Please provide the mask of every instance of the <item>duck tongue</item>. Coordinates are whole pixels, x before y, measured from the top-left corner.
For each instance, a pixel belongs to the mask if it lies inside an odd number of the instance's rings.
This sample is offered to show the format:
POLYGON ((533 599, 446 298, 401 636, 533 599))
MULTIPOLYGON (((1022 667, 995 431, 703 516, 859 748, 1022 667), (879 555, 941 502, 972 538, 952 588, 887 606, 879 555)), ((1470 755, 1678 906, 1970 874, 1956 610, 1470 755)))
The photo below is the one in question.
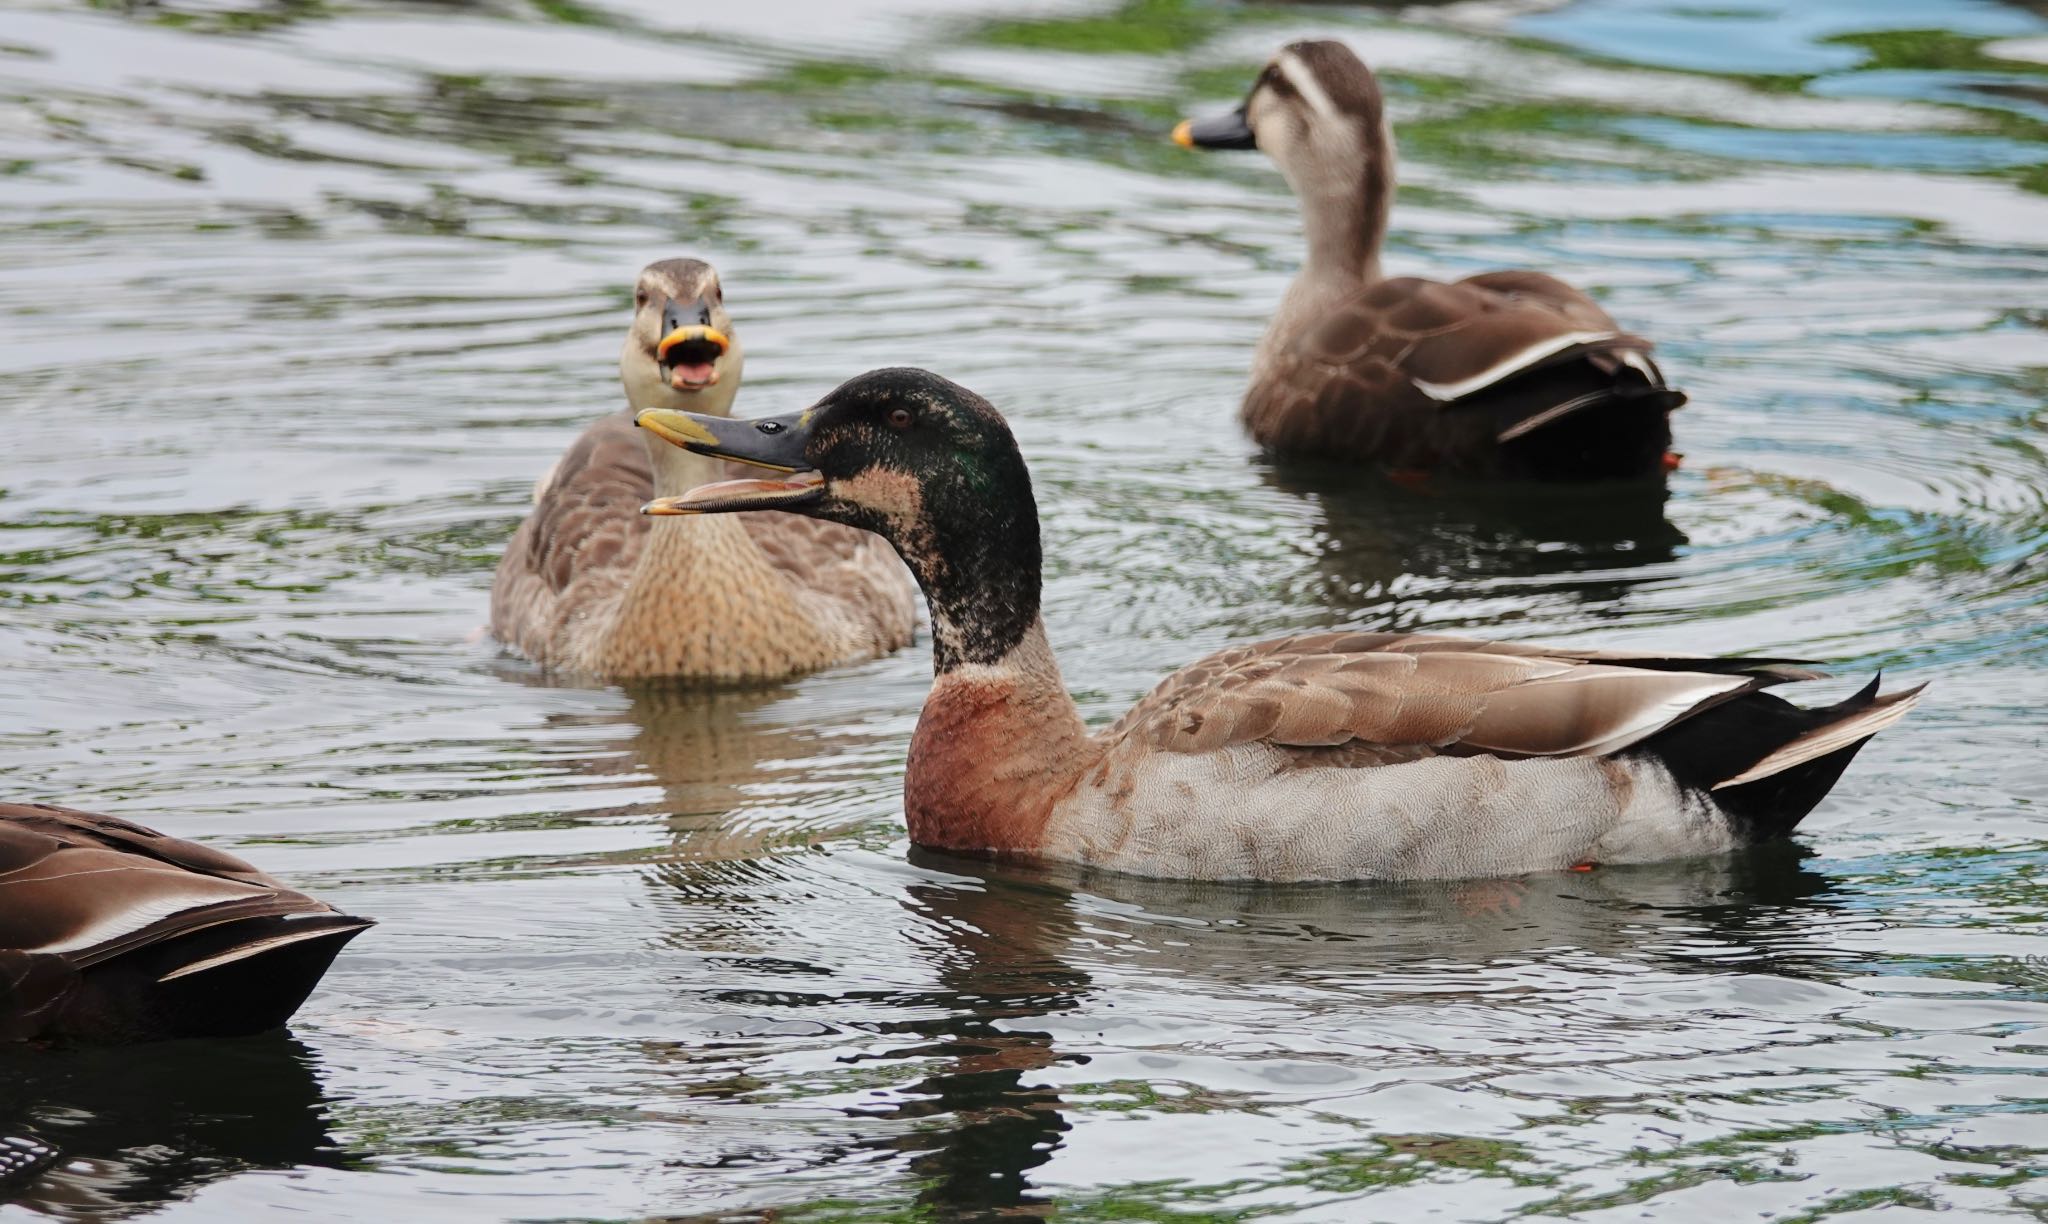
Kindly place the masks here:
POLYGON ((678 389, 695 389, 708 385, 713 381, 715 374, 713 364, 708 362, 701 363, 679 363, 670 367, 670 381, 672 386, 678 389))

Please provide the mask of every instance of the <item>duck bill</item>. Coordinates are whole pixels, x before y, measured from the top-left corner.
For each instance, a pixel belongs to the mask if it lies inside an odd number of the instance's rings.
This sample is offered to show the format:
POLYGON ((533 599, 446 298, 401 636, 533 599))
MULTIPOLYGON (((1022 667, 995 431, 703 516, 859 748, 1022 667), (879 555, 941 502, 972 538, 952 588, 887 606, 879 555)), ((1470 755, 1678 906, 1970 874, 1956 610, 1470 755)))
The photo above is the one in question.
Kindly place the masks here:
POLYGON ((708 325, 691 324, 676 327, 667 333, 660 341, 657 348, 657 359, 666 364, 678 355, 676 351, 686 344, 699 343, 709 348, 711 355, 722 356, 730 347, 730 339, 717 329, 708 325))
POLYGON ((1174 142, 1184 148, 1247 150, 1256 148, 1254 132, 1248 126, 1243 106, 1224 114, 1195 119, 1184 120, 1175 127, 1172 134, 1174 142))
POLYGON ((790 474, 786 479, 747 479, 722 481, 698 487, 678 497, 659 498, 644 505, 641 513, 654 516, 719 513, 761 509, 795 509, 824 498, 826 490, 824 476, 809 467, 804 452, 809 437, 802 413, 747 421, 664 409, 649 409, 638 414, 635 423, 671 444, 708 457, 729 460, 790 474))
POLYGON ((700 391, 716 384, 720 378, 719 361, 731 348, 730 338, 719 330, 706 324, 691 323, 672 327, 657 344, 656 357, 673 389, 686 392, 700 391))

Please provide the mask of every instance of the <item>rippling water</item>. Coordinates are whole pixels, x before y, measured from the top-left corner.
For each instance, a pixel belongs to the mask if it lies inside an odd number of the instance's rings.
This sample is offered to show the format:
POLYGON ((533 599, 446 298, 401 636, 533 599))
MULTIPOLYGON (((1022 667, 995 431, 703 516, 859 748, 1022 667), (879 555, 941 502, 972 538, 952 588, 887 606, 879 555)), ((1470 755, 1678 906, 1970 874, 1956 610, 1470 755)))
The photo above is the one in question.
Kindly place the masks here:
POLYGON ((285 1039, 67 1056, 0 1050, 0 1120, 60 1144, 72 1158, 0 1217, 478 1218, 1121 1219, 1843 1218, 1879 1207, 2027 1217, 2048 1210, 2048 771, 2040 708, 2048 699, 2048 18, 2040 5, 1969 0, 1598 0, 1417 6, 759 1, 730 10, 624 0, 382 5, 345 0, 9 3, 0 19, 0 773, 10 794, 115 811, 236 850, 382 925, 345 954, 285 1039), (984 392, 1015 420, 1046 509, 1049 628, 1088 715, 1107 718, 1172 668, 1229 639, 1334 624, 1823 657, 1936 686, 1920 712, 1878 740, 1790 847, 1731 859, 1489 884, 1246 889, 990 867, 909 852, 898 817, 901 758, 929 677, 924 649, 771 690, 713 695, 550 685, 479 638, 491 570, 537 476, 586 420, 618 402, 613 362, 635 270, 671 253, 718 262, 751 358, 742 412, 786 411, 870 365, 928 364, 984 392), (1534 263, 1596 290, 1694 396, 1676 423, 1686 460, 1662 506, 1376 486, 1260 462, 1232 420, 1253 340, 1300 254, 1292 201, 1261 159, 1183 154, 1162 138, 1173 117, 1235 96, 1273 45, 1310 32, 1342 35, 1384 72, 1405 160, 1389 268, 1440 275, 1534 263))

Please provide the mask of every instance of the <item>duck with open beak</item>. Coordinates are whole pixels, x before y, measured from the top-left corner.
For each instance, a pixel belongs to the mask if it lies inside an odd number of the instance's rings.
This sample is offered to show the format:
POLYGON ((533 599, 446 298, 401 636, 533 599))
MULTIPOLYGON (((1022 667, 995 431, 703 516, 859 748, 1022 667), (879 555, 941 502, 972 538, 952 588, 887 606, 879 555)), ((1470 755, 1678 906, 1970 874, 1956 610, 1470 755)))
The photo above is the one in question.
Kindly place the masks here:
POLYGON ((620 372, 629 408, 592 421, 535 487, 533 510, 509 543, 493 584, 490 628, 500 642, 550 671, 622 681, 654 678, 716 685, 778 680, 841 663, 873 658, 910 642, 918 621, 912 578, 887 544, 867 533, 788 515, 757 515, 729 520, 642 518, 637 508, 651 497, 676 496, 723 475, 723 465, 632 426, 635 414, 650 411, 725 421, 742 383, 743 357, 715 269, 698 259, 667 259, 646 266, 633 288, 634 315, 621 352, 620 372))
POLYGON ((731 318, 726 310, 720 280, 710 266, 694 260, 668 260, 649 266, 635 287, 634 318, 622 351, 621 368, 629 401, 637 406, 666 405, 720 415, 727 414, 741 377, 744 355, 731 318))
MULTIPOLYGON (((1276 881, 1497 877, 1719 854, 1786 835, 1826 795, 1864 744, 1912 710, 1920 688, 1881 692, 1876 681, 1836 704, 1804 709, 1764 690, 1822 675, 1796 660, 1590 650, 1343 629, 1233 645, 1169 677, 1115 722, 1091 731, 1065 686, 1041 616, 1043 554, 1031 477, 1006 420, 980 395, 925 370, 882 369, 853 378, 801 413, 743 421, 653 408, 637 414, 644 431, 699 455, 751 464, 781 479, 721 481, 647 503, 644 513, 703 517, 665 521, 671 527, 800 516, 882 535, 916 575, 930 612, 934 680, 905 758, 904 807, 911 842, 938 850, 1053 860, 1159 877, 1276 881)), ((663 626, 679 636, 690 622, 671 613, 663 626)))
POLYGON ((727 512, 744 509, 795 509, 824 498, 826 487, 823 475, 812 467, 804 452, 809 436, 809 411, 748 420, 707 416, 681 411, 652 409, 639 412, 635 423, 665 441, 696 453, 790 474, 784 479, 730 479, 702 485, 679 495, 658 498, 644 505, 641 512, 652 517, 727 512))
POLYGON ((674 390, 686 392, 697 391, 716 384, 720 378, 718 363, 731 347, 730 339, 713 321, 713 302, 700 298, 686 303, 671 300, 662 307, 661 337, 656 349, 656 359, 674 390))

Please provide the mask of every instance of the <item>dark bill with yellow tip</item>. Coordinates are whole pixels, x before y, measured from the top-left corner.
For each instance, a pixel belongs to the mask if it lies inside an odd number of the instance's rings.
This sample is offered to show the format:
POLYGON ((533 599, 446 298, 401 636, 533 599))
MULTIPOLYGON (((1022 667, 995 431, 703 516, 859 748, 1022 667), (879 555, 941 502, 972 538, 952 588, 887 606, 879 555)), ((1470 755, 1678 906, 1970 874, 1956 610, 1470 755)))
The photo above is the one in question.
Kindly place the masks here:
POLYGON ((1185 148, 1226 149, 1252 149, 1256 147, 1254 133, 1248 126, 1243 106, 1224 114, 1182 121, 1173 131, 1174 142, 1185 148))
POLYGON ((688 344, 702 345, 705 350, 704 356, 713 357, 723 355, 730 347, 730 340, 722 332, 710 326, 701 324, 690 324, 674 328, 660 340, 657 349, 657 359, 665 364, 670 362, 672 354, 679 348, 688 344))
POLYGON ((804 453, 809 436, 803 413, 743 420, 664 409, 648 409, 637 415, 636 423, 670 443, 699 454, 793 474, 786 480, 758 479, 723 481, 699 487, 681 496, 656 499, 641 507, 644 515, 673 515, 797 507, 825 496, 824 477, 810 468, 804 453))

